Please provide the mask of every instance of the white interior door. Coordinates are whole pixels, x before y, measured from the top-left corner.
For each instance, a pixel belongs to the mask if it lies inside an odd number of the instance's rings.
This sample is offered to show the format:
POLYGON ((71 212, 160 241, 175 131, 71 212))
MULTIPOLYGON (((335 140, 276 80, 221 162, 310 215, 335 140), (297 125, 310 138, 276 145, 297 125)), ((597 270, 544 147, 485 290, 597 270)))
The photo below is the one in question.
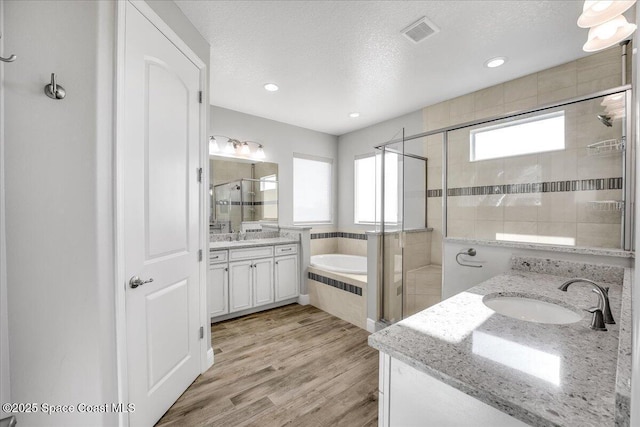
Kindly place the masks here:
POLYGON ((197 178, 199 139, 199 69, 146 18, 127 1, 125 18, 124 125, 124 143, 120 144, 122 152, 124 247, 124 266, 127 279, 136 276, 148 282, 134 288, 135 283, 128 281, 126 292, 127 366, 129 386, 129 402, 136 404, 136 410, 129 415, 130 426, 149 426, 155 423, 199 374, 200 359, 199 302, 199 184, 197 178))

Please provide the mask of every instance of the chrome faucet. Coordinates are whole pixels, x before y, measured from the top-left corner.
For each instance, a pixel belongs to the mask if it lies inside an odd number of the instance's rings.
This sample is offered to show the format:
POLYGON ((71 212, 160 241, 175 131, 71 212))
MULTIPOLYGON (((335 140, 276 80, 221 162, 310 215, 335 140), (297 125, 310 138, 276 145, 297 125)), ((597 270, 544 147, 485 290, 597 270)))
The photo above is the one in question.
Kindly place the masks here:
POLYGON ((599 295, 599 308, 588 310, 594 314, 594 319, 591 326, 593 330, 604 330, 594 325, 601 323, 597 321, 598 313, 599 311, 603 319, 604 324, 615 324, 611 311, 608 293, 609 288, 604 288, 591 280, 582 278, 576 278, 565 281, 559 288, 562 291, 566 292, 569 286, 574 283, 584 282, 593 286, 593 291, 599 295))

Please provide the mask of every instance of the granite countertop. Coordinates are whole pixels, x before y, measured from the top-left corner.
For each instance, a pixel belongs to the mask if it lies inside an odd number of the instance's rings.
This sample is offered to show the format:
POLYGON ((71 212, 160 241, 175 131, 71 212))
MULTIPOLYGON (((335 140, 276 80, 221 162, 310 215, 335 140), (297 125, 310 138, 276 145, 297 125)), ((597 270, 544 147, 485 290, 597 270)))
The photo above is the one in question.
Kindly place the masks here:
MULTIPOLYGON (((597 305, 597 298, 588 285, 578 283, 571 285, 566 293, 556 288, 568 278, 552 275, 511 270, 369 336, 369 345, 533 426, 597 426, 614 425, 614 419, 620 417, 628 419, 628 414, 619 414, 622 389, 616 385, 616 371, 630 371, 630 357, 620 360, 624 367, 619 366, 619 332, 629 324, 630 311, 622 307, 623 313, 621 318, 621 295, 624 287, 619 284, 608 284, 612 313, 617 324, 607 326, 608 332, 594 331, 589 328, 591 315, 583 310, 597 305), (564 325, 542 324, 518 320, 498 314, 484 305, 482 300, 502 294, 508 296, 528 296, 560 304, 584 315, 577 323, 564 325)), ((619 374, 618 382, 629 383, 619 374)), ((629 287, 625 282, 625 295, 629 287)))
POLYGON ((292 244, 299 243, 298 239, 287 237, 277 237, 275 238, 256 239, 235 241, 222 241, 210 242, 209 246, 210 250, 234 249, 255 247, 275 245, 286 244, 292 244))

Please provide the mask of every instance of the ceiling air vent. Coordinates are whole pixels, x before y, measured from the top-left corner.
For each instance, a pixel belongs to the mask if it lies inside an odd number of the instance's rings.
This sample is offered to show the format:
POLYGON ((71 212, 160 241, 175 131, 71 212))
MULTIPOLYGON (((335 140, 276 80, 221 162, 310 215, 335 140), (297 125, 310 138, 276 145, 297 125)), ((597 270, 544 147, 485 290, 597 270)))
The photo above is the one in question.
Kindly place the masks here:
POLYGON ((402 34, 414 43, 418 43, 439 32, 439 28, 437 27, 424 16, 417 21, 407 27, 401 31, 402 34))

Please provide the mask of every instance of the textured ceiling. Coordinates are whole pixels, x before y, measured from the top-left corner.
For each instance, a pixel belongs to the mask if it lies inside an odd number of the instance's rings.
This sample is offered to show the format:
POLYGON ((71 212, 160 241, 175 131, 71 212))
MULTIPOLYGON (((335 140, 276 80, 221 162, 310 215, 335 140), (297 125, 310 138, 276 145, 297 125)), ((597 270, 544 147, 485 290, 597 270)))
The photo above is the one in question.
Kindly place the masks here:
POLYGON ((217 1, 176 0, 178 5, 211 45, 211 104, 331 134, 339 135, 413 111, 419 108, 585 56, 581 48, 588 30, 577 28, 576 21, 582 10, 582 1, 217 1), (399 31, 426 15, 441 31, 419 44, 412 44, 399 31), (506 56, 510 60, 501 68, 489 69, 483 66, 486 60, 496 56, 506 56), (267 81, 280 85, 279 92, 269 93, 262 88, 267 81), (352 110, 362 113, 356 120, 347 116, 352 110))

